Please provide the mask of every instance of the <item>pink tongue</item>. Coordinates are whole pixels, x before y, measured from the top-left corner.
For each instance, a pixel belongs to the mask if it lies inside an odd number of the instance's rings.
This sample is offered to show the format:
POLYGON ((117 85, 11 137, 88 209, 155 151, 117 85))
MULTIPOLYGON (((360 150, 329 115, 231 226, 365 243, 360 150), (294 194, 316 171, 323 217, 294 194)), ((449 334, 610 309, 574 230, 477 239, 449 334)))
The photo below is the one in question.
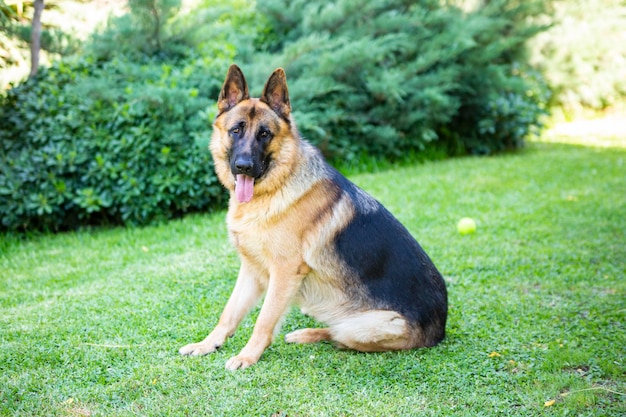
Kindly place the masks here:
POLYGON ((242 174, 238 174, 236 177, 235 192, 237 200, 241 203, 245 203, 250 201, 252 199, 254 190, 254 179, 251 177, 242 174))

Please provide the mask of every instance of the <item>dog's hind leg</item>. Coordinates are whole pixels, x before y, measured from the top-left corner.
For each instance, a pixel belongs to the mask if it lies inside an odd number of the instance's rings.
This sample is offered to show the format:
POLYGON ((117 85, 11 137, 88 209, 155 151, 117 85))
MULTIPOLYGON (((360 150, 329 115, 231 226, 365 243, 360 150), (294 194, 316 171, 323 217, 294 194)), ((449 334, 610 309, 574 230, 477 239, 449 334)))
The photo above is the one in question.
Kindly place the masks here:
POLYGON ((288 343, 316 343, 322 341, 328 341, 332 340, 331 334, 329 328, 305 328, 290 333, 285 336, 285 341, 288 343))
POLYGON ((365 352, 374 352, 410 349, 421 346, 421 332, 415 330, 402 315, 395 311, 381 310, 374 310, 351 315, 332 325, 330 329, 331 339, 337 343, 339 347, 365 352))

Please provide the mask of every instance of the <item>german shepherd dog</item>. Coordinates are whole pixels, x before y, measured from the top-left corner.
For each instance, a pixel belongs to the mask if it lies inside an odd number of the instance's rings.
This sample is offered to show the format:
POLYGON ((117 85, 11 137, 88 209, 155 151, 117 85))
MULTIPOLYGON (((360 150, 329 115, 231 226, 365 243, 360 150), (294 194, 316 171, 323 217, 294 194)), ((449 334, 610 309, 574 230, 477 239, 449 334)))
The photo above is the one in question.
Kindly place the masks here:
POLYGON ((203 341, 180 348, 181 355, 204 355, 215 351, 234 333, 240 322, 265 293, 265 298, 251 337, 240 353, 227 361, 226 368, 232 370, 249 367, 257 362, 279 329, 281 320, 292 304, 329 327, 297 330, 284 336, 287 343, 312 343, 331 340, 339 347, 365 352, 399 350, 434 346, 444 338, 447 313, 447 291, 443 278, 425 252, 405 228, 382 205, 327 164, 319 151, 299 135, 292 117, 285 72, 279 68, 269 77, 260 98, 250 98, 246 81, 241 70, 234 64, 229 70, 218 100, 218 114, 215 119, 210 147, 218 178, 230 192, 227 224, 230 238, 240 254, 241 265, 234 289, 216 327, 203 341))

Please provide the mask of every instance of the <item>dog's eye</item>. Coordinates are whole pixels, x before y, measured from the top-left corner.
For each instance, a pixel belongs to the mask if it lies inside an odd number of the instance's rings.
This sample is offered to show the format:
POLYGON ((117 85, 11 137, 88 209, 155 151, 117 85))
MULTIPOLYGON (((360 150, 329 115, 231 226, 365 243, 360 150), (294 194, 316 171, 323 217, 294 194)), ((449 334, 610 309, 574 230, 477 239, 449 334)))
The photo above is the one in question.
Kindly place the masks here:
POLYGON ((271 134, 269 130, 263 129, 261 129, 258 134, 258 139, 266 139, 270 138, 271 134))
POLYGON ((242 135, 244 131, 245 127, 245 121, 241 121, 236 124, 237 125, 232 126, 229 132, 231 136, 238 137, 242 135))

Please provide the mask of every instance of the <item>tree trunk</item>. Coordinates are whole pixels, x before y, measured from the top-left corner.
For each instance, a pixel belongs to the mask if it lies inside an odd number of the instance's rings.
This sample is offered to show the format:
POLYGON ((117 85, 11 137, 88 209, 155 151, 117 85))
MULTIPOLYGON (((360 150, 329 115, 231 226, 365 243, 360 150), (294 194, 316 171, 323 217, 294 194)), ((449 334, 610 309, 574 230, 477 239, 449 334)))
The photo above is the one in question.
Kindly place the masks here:
POLYGON ((31 46, 31 68, 29 77, 35 76, 38 70, 39 64, 40 47, 41 29, 41 18, 42 12, 44 8, 44 0, 35 0, 34 5, 34 15, 32 21, 31 46))

